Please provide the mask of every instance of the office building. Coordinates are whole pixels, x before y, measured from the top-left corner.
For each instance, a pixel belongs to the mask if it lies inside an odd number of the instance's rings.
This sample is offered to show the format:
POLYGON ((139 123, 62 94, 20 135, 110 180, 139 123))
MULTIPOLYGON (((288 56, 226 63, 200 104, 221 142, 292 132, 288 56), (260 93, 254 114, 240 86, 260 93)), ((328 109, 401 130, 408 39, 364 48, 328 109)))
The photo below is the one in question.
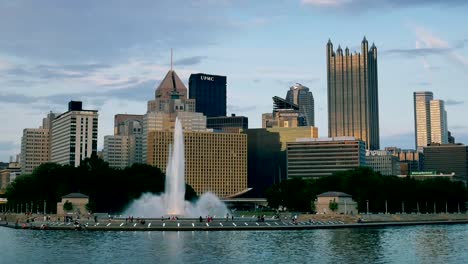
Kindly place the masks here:
POLYGON ((450 144, 454 144, 456 143, 455 141, 455 137, 450 133, 452 132, 448 131, 448 143, 450 144))
POLYGON ((422 92, 414 92, 413 96, 414 98, 414 106, 415 128, 415 135, 416 149, 420 150, 431 143, 431 138, 430 115, 430 101, 433 100, 433 92, 424 91, 422 92))
POLYGON ((420 92, 414 92, 414 107, 415 129, 415 139, 416 149, 420 151, 426 146, 433 143, 441 144, 445 144, 449 143, 448 127, 447 120, 447 114, 445 109, 444 100, 434 100, 432 92, 426 91, 422 91, 420 92))
POLYGON ((286 179, 287 175, 286 158, 286 146, 287 142, 293 142, 300 138, 318 138, 318 129, 314 127, 305 127, 287 128, 275 127, 266 129, 262 128, 242 130, 247 135, 248 147, 248 187, 253 189, 246 194, 250 197, 265 197, 265 190, 272 185, 280 182, 286 179))
POLYGON ((414 172, 418 172, 423 170, 424 160, 424 154, 420 151, 409 149, 402 149, 395 147, 386 147, 385 150, 389 152, 394 156, 398 158, 400 166, 400 175, 409 175, 414 172))
POLYGON ((212 129, 216 131, 220 131, 228 133, 238 133, 242 130, 248 129, 248 118, 243 116, 237 116, 233 114, 229 116, 207 117, 206 120, 207 124, 206 125, 207 129, 212 129))
POLYGON ((377 48, 373 43, 369 50, 367 39, 364 38, 361 44, 361 53, 353 53, 347 48, 343 51, 340 45, 335 53, 330 39, 327 44, 327 75, 328 97, 328 137, 334 137, 351 136, 364 141, 366 145, 366 149, 373 150, 379 149, 379 121, 378 90, 377 57, 377 48))
POLYGON ((287 142, 287 179, 295 178, 314 179, 332 175, 337 172, 346 171, 366 165, 365 154, 365 143, 361 140, 350 137, 339 137, 337 138, 299 139, 294 142, 287 142))
POLYGON ((226 91, 227 87, 226 82, 226 76, 211 75, 202 73, 195 74, 191 74, 189 78, 189 98, 196 100, 196 112, 203 113, 207 117, 211 117, 226 116, 226 91))
POLYGON ((132 121, 137 121, 142 122, 143 120, 143 115, 131 114, 116 114, 114 117, 114 135, 121 135, 130 134, 132 129, 128 126, 132 124, 132 121))
POLYGON ((21 167, 19 162, 18 157, 17 157, 16 161, 11 161, 8 163, 6 168, 4 168, 0 169, 0 194, 5 194, 7 188, 17 177, 21 175, 21 167))
POLYGON ((273 113, 266 113, 262 114, 262 128, 283 127, 290 127, 290 128, 302 126, 306 126, 305 117, 301 115, 299 110, 299 106, 284 99, 274 95, 273 100, 273 113))
POLYGON ((448 174, 455 173, 454 180, 463 181, 466 185, 468 174, 468 147, 462 144, 431 144, 431 145, 424 147, 423 150, 425 158, 424 167, 424 171, 434 171, 438 173, 448 174))
POLYGON ((391 152, 383 150, 376 150, 372 151, 366 150, 366 166, 370 167, 375 171, 380 173, 385 176, 393 176, 400 175, 401 171, 400 165, 398 157, 394 156, 391 152))
POLYGON ((296 104, 299 108, 299 115, 304 118, 304 126, 315 126, 314 98, 312 94, 309 90, 309 88, 297 83, 291 87, 286 96, 286 100, 291 103, 296 104))
POLYGON ((133 164, 130 158, 130 151, 131 147, 130 140, 130 136, 120 135, 115 135, 111 136, 104 136, 104 142, 103 157, 104 161, 108 162, 110 167, 114 168, 123 169, 133 164))
MULTIPOLYGON (((247 191, 247 135, 238 133, 224 133, 196 132, 184 131, 185 153, 185 182, 193 187, 197 194, 202 194, 206 192, 211 192, 220 197, 232 197, 247 191)), ((168 161, 169 146, 173 141, 173 131, 153 131, 149 133, 148 148, 148 163, 159 168, 164 172, 168 161)))
POLYGON ((430 100, 430 116, 431 138, 431 143, 448 144, 448 140, 447 117, 447 113, 446 113, 443 100, 430 100))
POLYGON ((78 101, 70 101, 68 105, 68 111, 57 116, 52 122, 51 153, 51 161, 56 163, 70 165, 78 167, 83 159, 91 157, 92 154, 96 154, 97 150, 98 126, 98 110, 86 110, 82 108, 82 102, 78 101))
POLYGON ((142 162, 150 164, 153 162, 148 155, 149 133, 156 131, 174 131, 175 119, 178 117, 181 121, 184 131, 206 131, 206 117, 201 113, 195 112, 195 99, 187 99, 187 89, 175 72, 171 69, 162 81, 156 90, 156 95, 155 100, 148 101, 148 112, 143 116, 142 129, 142 162))
POLYGON ((114 118, 114 135, 109 135, 104 137, 103 159, 108 162, 110 167, 121 169, 136 163, 143 163, 142 155, 143 145, 143 115, 116 114, 114 118))

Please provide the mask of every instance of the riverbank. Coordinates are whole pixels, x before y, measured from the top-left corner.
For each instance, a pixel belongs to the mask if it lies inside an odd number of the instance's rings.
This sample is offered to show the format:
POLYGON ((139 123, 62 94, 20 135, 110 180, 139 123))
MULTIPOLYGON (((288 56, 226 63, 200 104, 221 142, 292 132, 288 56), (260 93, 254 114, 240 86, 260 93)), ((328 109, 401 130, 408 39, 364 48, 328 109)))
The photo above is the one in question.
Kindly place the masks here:
POLYGON ((197 219, 182 219, 172 220, 150 219, 130 221, 123 219, 110 219, 94 221, 89 219, 81 219, 73 222, 53 221, 37 221, 19 221, 4 221, 3 217, 0 226, 19 229, 46 230, 76 230, 99 231, 216 231, 239 230, 298 230, 321 229, 354 228, 397 226, 420 225, 463 224, 468 224, 468 215, 464 214, 439 214, 425 215, 411 214, 393 215, 389 214, 375 215, 299 215, 297 221, 291 218, 283 219, 267 219, 260 221, 253 217, 236 217, 234 220, 230 219, 219 218, 207 223, 206 219, 201 222, 197 219))

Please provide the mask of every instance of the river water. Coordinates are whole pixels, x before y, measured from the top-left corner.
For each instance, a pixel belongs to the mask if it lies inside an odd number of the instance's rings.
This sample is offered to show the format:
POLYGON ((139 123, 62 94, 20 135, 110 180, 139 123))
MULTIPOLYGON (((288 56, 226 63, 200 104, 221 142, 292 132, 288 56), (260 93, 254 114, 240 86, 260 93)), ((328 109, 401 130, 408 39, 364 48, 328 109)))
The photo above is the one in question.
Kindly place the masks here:
POLYGON ((468 263, 468 225, 438 225, 374 228, 353 228, 326 230, 282 231, 236 231, 140 232, 105 232, 18 230, 0 227, 0 263, 79 263, 199 263, 468 263))

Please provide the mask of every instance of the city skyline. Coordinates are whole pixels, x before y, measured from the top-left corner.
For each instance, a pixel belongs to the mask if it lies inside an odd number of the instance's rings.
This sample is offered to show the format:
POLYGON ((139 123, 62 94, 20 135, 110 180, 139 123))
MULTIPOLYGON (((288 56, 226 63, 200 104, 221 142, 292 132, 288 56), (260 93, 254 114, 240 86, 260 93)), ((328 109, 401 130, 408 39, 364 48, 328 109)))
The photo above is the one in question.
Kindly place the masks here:
MULTIPOLYGON (((170 67, 170 47, 175 49, 174 68, 187 87, 190 73, 204 72, 228 77, 227 94, 228 114, 247 115, 251 127, 261 127, 261 113, 270 112, 272 95, 283 95, 296 81, 308 87, 315 97, 315 122, 322 137, 327 135, 326 53, 323 48, 330 37, 337 44, 358 43, 364 35, 373 40, 379 48, 379 106, 381 149, 387 146, 414 148, 413 91, 425 90, 434 92, 440 100, 444 100, 449 122, 447 127, 458 142, 468 143, 468 128, 462 113, 468 111, 466 103, 467 92, 462 88, 468 77, 467 33, 463 27, 466 23, 465 13, 467 5, 459 1, 405 3, 389 0, 370 5, 365 1, 325 1, 303 0, 247 3, 243 2, 201 0, 190 4, 174 1, 145 2, 113 5, 103 2, 92 5, 86 1, 66 6, 59 6, 53 1, 0 3, 0 14, 5 21, 0 27, 5 34, 0 43, 0 121, 7 126, 0 127, 0 160, 5 161, 19 153, 23 128, 37 128, 48 111, 65 112, 68 100, 79 100, 100 113, 98 149, 102 149, 104 135, 113 135, 113 116, 118 113, 141 114, 146 113, 146 101, 154 97, 154 91, 170 67), (175 19, 161 11, 175 6, 186 19, 175 19), (373 25, 366 24, 372 17, 373 25), (180 41, 181 36, 190 41, 180 41)), ((359 51, 359 47, 349 47, 352 52, 359 51)))

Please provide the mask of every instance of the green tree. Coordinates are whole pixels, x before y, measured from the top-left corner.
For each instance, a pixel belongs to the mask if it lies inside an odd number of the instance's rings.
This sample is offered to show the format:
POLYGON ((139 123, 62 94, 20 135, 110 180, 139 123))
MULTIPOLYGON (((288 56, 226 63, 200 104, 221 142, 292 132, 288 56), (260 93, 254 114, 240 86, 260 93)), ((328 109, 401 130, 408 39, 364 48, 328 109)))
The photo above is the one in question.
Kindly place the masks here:
POLYGON ((329 209, 334 212, 338 209, 338 204, 335 200, 335 199, 331 200, 330 199, 329 205, 329 209))
POLYGON ((72 211, 73 209, 73 204, 67 200, 63 205, 63 210, 67 212, 72 211))

